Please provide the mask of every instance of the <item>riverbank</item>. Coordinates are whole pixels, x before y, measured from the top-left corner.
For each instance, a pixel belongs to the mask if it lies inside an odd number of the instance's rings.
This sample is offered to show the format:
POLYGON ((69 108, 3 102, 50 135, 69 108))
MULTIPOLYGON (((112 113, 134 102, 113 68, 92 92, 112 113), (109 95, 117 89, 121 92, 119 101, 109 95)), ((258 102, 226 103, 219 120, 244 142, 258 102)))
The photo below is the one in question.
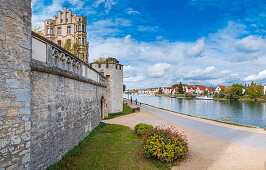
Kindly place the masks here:
MULTIPOLYGON (((189 140, 190 150, 190 158, 183 162, 177 167, 172 168, 175 169, 252 169, 265 170, 266 151, 261 150, 252 148, 239 144, 235 144, 206 135, 184 127, 175 123, 169 121, 155 114, 144 109, 141 109, 141 111, 137 113, 133 113, 129 115, 123 116, 108 120, 105 120, 106 123, 119 124, 131 127, 132 129, 137 124, 142 122, 154 125, 155 126, 165 125, 166 126, 173 126, 183 133, 187 136, 189 140)), ((247 128, 243 127, 234 127, 243 130, 251 130, 255 132, 256 129, 247 128)), ((261 133, 266 134, 263 130, 261 133)), ((197 119, 195 118, 189 117, 192 119, 197 119)), ((169 112, 171 114, 175 114, 170 112, 169 112)))

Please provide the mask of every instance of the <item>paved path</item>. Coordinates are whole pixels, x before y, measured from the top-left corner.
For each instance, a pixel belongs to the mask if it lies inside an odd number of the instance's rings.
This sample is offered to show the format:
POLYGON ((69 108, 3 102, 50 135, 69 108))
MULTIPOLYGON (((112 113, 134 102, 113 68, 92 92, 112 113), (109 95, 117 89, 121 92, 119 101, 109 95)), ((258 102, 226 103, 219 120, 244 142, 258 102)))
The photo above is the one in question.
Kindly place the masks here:
POLYGON ((141 108, 145 110, 149 111, 167 120, 175 123, 186 128, 190 129, 203 134, 230 142, 247 146, 253 148, 264 150, 266 150, 266 134, 262 134, 258 133, 239 130, 223 127, 206 123, 186 118, 176 115, 169 113, 169 112, 154 108, 146 105, 142 105, 141 108))

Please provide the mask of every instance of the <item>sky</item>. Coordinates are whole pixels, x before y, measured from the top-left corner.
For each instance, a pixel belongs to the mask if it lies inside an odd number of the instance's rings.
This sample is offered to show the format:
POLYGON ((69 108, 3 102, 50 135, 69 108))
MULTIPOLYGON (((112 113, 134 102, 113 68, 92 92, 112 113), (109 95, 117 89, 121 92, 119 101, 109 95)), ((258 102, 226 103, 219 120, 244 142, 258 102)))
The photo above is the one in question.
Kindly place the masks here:
POLYGON ((87 17, 87 34, 90 45, 89 50, 89 61, 91 62, 100 57, 116 57, 124 66, 124 83, 127 89, 133 89, 159 87, 165 86, 167 87, 180 82, 187 84, 198 84, 208 86, 212 86, 223 85, 227 86, 237 83, 247 84, 253 81, 266 86, 266 0, 133 0, 32 0, 32 22, 33 26, 39 25, 43 26, 43 22, 47 19, 51 19, 60 9, 62 12, 64 6, 76 13, 87 17))

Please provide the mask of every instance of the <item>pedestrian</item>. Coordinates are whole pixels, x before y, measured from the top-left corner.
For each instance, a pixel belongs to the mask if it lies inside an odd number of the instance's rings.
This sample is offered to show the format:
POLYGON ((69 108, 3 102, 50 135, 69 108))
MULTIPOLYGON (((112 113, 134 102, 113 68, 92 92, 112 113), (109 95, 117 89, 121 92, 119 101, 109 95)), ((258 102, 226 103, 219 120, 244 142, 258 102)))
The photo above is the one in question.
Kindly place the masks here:
POLYGON ((137 106, 137 104, 138 100, 136 99, 135 101, 137 106))
POLYGON ((130 102, 131 100, 131 105, 133 100, 132 99, 132 96, 130 102))

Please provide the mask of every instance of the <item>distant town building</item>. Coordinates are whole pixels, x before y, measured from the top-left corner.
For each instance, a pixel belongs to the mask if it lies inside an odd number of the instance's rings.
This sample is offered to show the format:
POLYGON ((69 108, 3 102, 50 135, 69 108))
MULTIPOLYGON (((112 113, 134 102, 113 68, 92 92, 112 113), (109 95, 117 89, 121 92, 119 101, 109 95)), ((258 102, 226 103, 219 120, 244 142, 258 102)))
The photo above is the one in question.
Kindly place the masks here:
POLYGON ((217 86, 215 89, 215 93, 220 93, 221 90, 225 88, 225 86, 217 86))
POLYGON ((65 43, 67 43, 72 47, 74 42, 79 42, 79 49, 77 53, 77 57, 87 63, 88 63, 88 48, 89 44, 87 41, 87 34, 86 30, 87 22, 87 18, 84 16, 78 16, 75 12, 72 16, 72 11, 70 10, 66 11, 66 6, 65 8, 64 6, 63 11, 64 12, 58 11, 58 16, 53 16, 53 19, 45 20, 44 27, 44 34, 45 38, 46 38, 63 47, 64 47, 65 43))

